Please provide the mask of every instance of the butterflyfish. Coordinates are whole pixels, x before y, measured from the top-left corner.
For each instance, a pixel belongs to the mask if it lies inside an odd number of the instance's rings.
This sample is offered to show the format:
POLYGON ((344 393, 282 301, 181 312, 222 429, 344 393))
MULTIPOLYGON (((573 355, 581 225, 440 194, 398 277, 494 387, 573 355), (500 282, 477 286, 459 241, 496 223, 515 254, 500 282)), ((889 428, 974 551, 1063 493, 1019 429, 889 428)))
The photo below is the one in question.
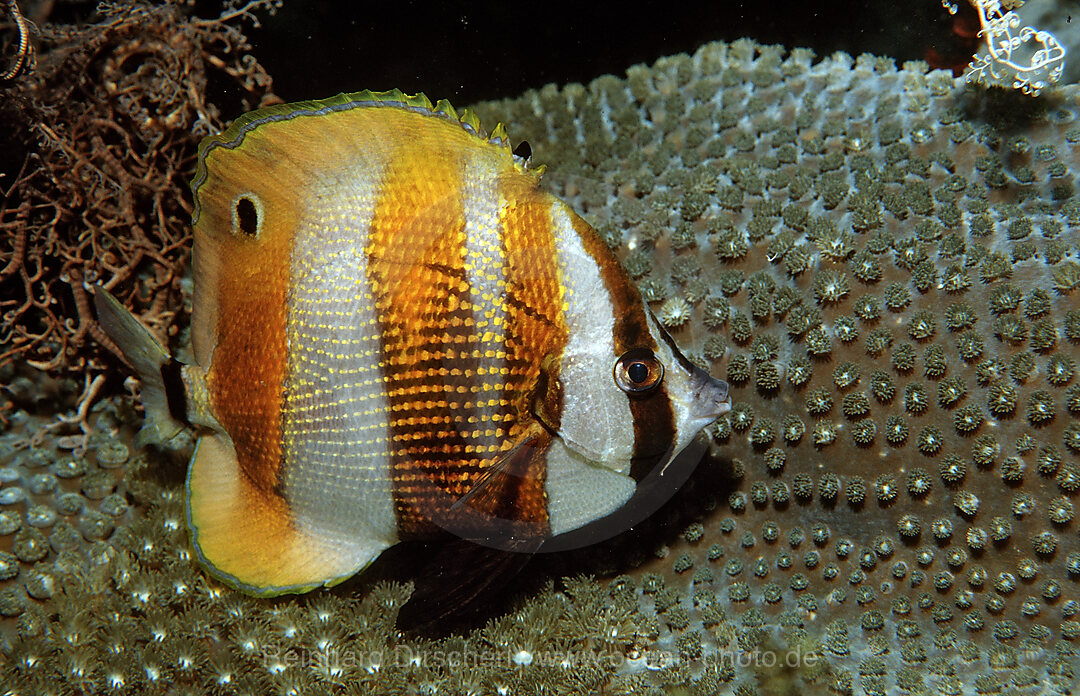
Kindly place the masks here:
POLYGON ((537 549, 620 511, 647 477, 663 482, 674 459, 705 427, 730 409, 728 386, 683 357, 597 232, 561 200, 540 188, 541 169, 531 167, 524 147, 515 153, 501 124, 486 135, 474 114, 398 92, 362 92, 256 110, 201 143, 194 178, 192 364, 179 364, 118 301, 100 288, 94 296, 101 324, 142 377, 147 432, 163 441, 190 427, 198 438, 186 480, 187 515, 194 551, 211 575, 256 596, 304 592, 352 577, 398 541, 446 533, 505 549, 537 549))

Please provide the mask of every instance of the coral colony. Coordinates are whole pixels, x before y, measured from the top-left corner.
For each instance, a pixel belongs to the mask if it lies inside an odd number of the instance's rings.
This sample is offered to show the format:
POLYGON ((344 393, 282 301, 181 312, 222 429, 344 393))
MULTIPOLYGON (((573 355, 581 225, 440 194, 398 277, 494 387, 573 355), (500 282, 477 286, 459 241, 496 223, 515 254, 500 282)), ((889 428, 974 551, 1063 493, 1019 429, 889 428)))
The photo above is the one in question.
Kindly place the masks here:
MULTIPOLYGON (((831 694, 1066 694, 1080 681, 1080 548, 1075 507, 1080 486, 1080 251, 1077 247, 1080 95, 1074 85, 1043 88, 1041 96, 975 86, 916 62, 897 67, 888 57, 828 55, 742 41, 711 45, 582 85, 552 86, 476 107, 485 122, 510 124, 511 138, 530 140, 536 162, 550 165, 545 184, 598 227, 687 355, 732 384, 733 410, 710 429, 712 452, 674 505, 660 511, 649 535, 639 530, 604 545, 614 560, 583 566, 603 575, 562 579, 476 630, 433 640, 406 637, 394 625, 409 588, 392 582, 268 601, 245 597, 208 580, 188 552, 179 469, 157 450, 135 450, 130 436, 141 420, 128 398, 105 392, 83 412, 85 429, 40 414, 45 397, 73 405, 93 380, 46 379, 19 362, 5 367, 6 422, 0 441, 0 684, 4 693, 392 693, 831 694)), ((3 225, 18 232, 19 196, 4 204, 3 225)), ((172 44, 149 42, 150 56, 170 55, 172 44)))
POLYGON ((815 64, 808 53, 739 42, 629 70, 626 83, 605 77, 585 87, 546 90, 490 107, 529 139, 539 160, 577 163, 551 171, 551 184, 605 230, 679 342, 733 385, 733 411, 714 427, 715 451, 740 480, 677 542, 625 579, 657 613, 659 635, 641 646, 692 659, 703 686, 748 689, 738 670, 716 665, 732 654, 782 655, 810 644, 823 660, 789 675, 797 683, 855 693, 982 693, 1065 688, 1076 679, 1072 641, 1080 637, 1074 589, 1080 562, 1072 513, 1080 477, 1080 388, 1076 381, 1080 317, 1074 298, 1080 275, 1077 253, 1073 141, 1080 139, 1073 88, 1046 105, 1014 92, 982 92, 915 62, 897 70, 888 59, 834 55, 815 64))

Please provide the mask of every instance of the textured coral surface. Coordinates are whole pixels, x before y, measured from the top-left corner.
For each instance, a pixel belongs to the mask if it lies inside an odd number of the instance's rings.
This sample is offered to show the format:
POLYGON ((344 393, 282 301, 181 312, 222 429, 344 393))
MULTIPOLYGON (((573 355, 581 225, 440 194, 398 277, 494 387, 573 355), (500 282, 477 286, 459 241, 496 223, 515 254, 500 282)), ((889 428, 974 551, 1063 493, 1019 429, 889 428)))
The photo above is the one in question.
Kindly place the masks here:
POLYGON ((1074 495, 1080 484, 1080 386, 1075 373, 1080 337, 1075 186, 1080 107, 1072 88, 1036 101, 1009 92, 980 92, 915 63, 897 70, 888 59, 837 55, 812 65, 809 54, 741 42, 629 70, 627 82, 604 77, 587 87, 548 89, 490 109, 531 142, 539 160, 558 164, 548 182, 601 227, 678 341, 733 384, 734 411, 713 428, 716 452, 729 459, 741 485, 650 568, 671 594, 656 605, 674 646, 697 630, 704 655, 757 645, 744 629, 780 629, 790 644, 811 643, 830 659, 828 684, 865 691, 1053 689, 1077 680, 1070 642, 1080 636, 1075 593, 1080 561, 1074 517, 1074 495))
MULTIPOLYGON (((1078 681, 1080 546, 1073 516, 1080 476, 1080 327, 1076 184, 1080 105, 1074 87, 1032 98, 976 90, 917 64, 898 69, 889 59, 838 55, 814 62, 808 53, 742 43, 713 45, 583 86, 553 87, 477 108, 489 125, 500 119, 550 167, 545 184, 590 218, 622 258, 680 344, 733 385, 734 411, 710 430, 713 451, 688 488, 652 524, 605 545, 593 566, 618 577, 567 580, 475 631, 443 639, 408 639, 393 628, 406 589, 392 583, 269 601, 245 598, 206 580, 188 556, 177 467, 143 454, 125 483, 133 506, 96 540, 82 531, 79 513, 58 509, 66 483, 32 501, 58 512, 52 530, 32 524, 26 500, 0 506, 19 522, 0 557, 5 637, 0 682, 10 693, 141 691, 207 693, 460 693, 903 694, 1066 693, 1078 681), (50 545, 62 522, 83 539, 67 550, 50 545)), ((32 486, 34 457, 51 456, 62 471, 67 455, 20 450, 0 453, 5 488, 32 486)), ((102 430, 125 430, 135 423, 122 404, 101 409, 102 430)), ((120 439, 88 445, 86 475, 105 481, 99 449, 120 439)), ((7 441, 22 443, 32 424, 16 419, 7 441)), ((82 512, 104 505, 84 490, 82 512)))

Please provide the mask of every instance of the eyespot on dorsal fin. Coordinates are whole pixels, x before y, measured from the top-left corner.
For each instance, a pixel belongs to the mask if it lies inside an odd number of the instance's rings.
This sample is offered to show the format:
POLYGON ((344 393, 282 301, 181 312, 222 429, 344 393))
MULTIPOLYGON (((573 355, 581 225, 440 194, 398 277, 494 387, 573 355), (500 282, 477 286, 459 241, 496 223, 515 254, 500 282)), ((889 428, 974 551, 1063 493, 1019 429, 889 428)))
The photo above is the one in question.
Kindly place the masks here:
MULTIPOLYGON (((438 100, 434 105, 424 93, 408 94, 397 88, 381 92, 366 90, 350 93, 343 93, 324 99, 272 105, 244 114, 232 122, 223 132, 203 139, 199 146, 195 172, 191 185, 194 201, 192 216, 193 225, 198 223, 202 207, 200 191, 208 176, 207 159, 218 148, 237 150, 242 148, 246 136, 264 125, 306 117, 318 118, 332 113, 365 108, 397 108, 439 117, 452 121, 484 144, 510 152, 510 137, 504 125, 498 124, 489 136, 484 130, 479 115, 469 109, 459 112, 445 99, 438 100)), ((517 156, 513 160, 516 169, 538 181, 544 171, 543 167, 530 168, 530 159, 517 156)))

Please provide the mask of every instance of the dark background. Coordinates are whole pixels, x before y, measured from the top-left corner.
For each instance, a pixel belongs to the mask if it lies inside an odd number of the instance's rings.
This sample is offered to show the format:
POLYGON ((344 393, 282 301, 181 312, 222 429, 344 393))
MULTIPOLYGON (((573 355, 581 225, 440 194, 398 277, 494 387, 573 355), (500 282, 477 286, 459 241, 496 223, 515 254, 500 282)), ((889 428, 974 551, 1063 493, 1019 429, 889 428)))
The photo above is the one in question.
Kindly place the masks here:
MULTIPOLYGON (((263 18, 261 28, 249 31, 257 56, 274 78, 275 92, 287 101, 328 96, 342 91, 400 89, 407 92, 424 91, 431 99, 447 98, 459 106, 489 98, 516 96, 527 89, 548 83, 585 82, 604 73, 622 74, 628 66, 678 52, 692 52, 704 42, 749 37, 759 42, 812 47, 820 58, 839 50, 855 55, 866 52, 892 56, 899 61, 929 58, 937 67, 964 66, 971 55, 954 30, 954 19, 937 0, 887 0, 799 2, 792 0, 620 3, 512 1, 506 2, 433 3, 404 0, 377 3, 324 0, 288 0, 275 17, 263 18)), ((963 13, 975 16, 964 0, 957 0, 963 13)))

